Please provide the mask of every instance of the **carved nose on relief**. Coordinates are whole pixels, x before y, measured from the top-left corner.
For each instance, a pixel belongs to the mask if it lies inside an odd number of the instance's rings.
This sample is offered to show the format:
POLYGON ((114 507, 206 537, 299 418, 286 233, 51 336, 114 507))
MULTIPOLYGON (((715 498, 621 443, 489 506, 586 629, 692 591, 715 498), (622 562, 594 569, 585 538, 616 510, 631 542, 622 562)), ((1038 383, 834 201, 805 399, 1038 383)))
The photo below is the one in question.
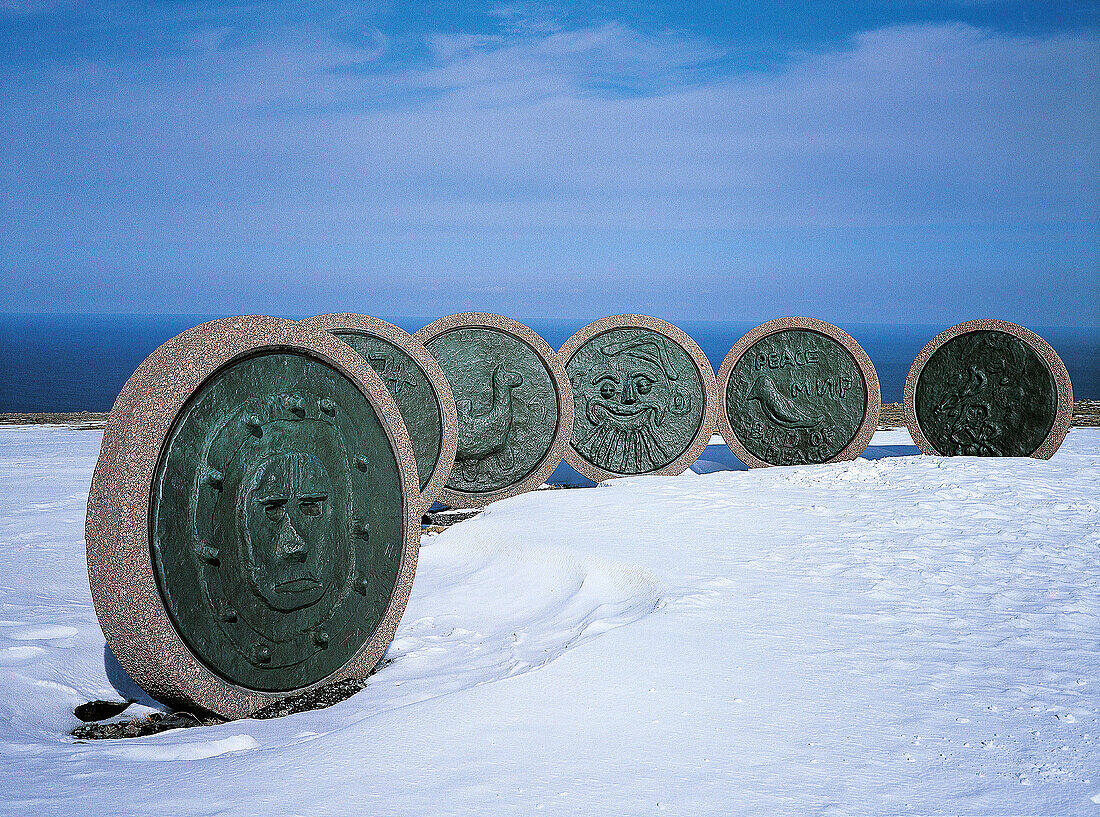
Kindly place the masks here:
POLYGON ((224 476, 218 469, 209 468, 206 473, 204 481, 210 486, 219 489, 222 487, 224 476))
POLYGON ((322 412, 330 415, 335 413, 335 403, 329 398, 322 398, 319 403, 319 406, 322 412))
POLYGON ((270 663, 272 657, 270 649, 266 646, 262 645, 258 645, 253 649, 253 654, 255 662, 261 664, 265 664, 270 663))
POLYGON ((329 635, 323 630, 316 630, 313 634, 313 640, 316 645, 323 648, 328 646, 329 640, 329 635))
POLYGON ((249 414, 244 417, 243 421, 246 427, 254 434, 258 436, 261 434, 261 420, 259 416, 254 414, 249 414))
POLYGON ((356 468, 361 471, 367 471, 369 464, 369 459, 364 455, 360 455, 356 457, 355 464, 356 468))
POLYGON ((304 562, 307 556, 308 549, 304 540, 294 528, 288 519, 281 528, 279 539, 279 544, 284 558, 290 561, 304 562))
POLYGON ((354 535, 360 538, 367 538, 369 534, 369 525, 366 521, 360 520, 354 520, 352 524, 352 531, 354 535))
POLYGON ((296 397, 288 395, 284 401, 286 408, 292 412, 301 415, 305 413, 305 400, 301 397, 296 397))

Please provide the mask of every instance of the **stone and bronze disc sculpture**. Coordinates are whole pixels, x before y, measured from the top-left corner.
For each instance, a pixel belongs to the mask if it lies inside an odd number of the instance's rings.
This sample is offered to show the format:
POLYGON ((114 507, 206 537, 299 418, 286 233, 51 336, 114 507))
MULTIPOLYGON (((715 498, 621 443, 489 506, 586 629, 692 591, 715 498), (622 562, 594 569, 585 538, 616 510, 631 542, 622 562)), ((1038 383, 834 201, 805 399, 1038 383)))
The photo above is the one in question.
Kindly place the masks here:
POLYGON ((89 579, 96 612, 111 650, 133 679, 155 698, 174 705, 205 710, 230 718, 248 715, 279 698, 345 679, 365 677, 384 653, 405 608, 414 575, 419 543, 420 490, 413 450, 396 405, 375 371, 351 348, 328 333, 282 319, 254 316, 215 320, 182 333, 155 350, 126 382, 110 414, 90 491, 86 531, 89 579))
POLYGON ((643 315, 620 315, 602 318, 575 332, 558 351, 569 377, 575 404, 575 418, 570 442, 565 449, 565 459, 579 473, 597 482, 611 478, 644 474, 677 475, 689 468, 706 446, 715 428, 716 388, 713 370, 704 353, 686 333, 665 321, 643 315))
POLYGON ((573 399, 563 367, 554 351, 533 330, 509 318, 487 313, 463 313, 442 318, 422 328, 414 335, 438 361, 453 391, 458 419, 456 461, 439 499, 453 508, 479 507, 499 499, 520 494, 543 484, 561 460, 563 447, 573 421, 573 399))
POLYGON ((402 329, 378 318, 357 314, 337 313, 317 316, 299 322, 310 327, 328 330, 349 345, 367 361, 380 377, 394 399, 403 419, 414 449, 420 482, 422 511, 427 511, 441 491, 454 463, 457 440, 457 417, 454 399, 442 369, 422 344, 402 329))
POLYGON ((975 320, 956 325, 936 336, 921 350, 909 371, 904 390, 904 409, 909 432, 920 450, 929 455, 966 456, 1026 456, 1049 459, 1060 446, 1070 427, 1073 404, 1072 390, 1068 372, 1058 355, 1042 338, 1026 328, 1001 320, 975 320))
POLYGON ((881 408, 880 387, 875 369, 863 349, 847 333, 828 323, 811 318, 789 317, 766 322, 743 336, 725 356, 718 373, 719 394, 723 397, 723 410, 719 412, 719 428, 730 449, 749 467, 835 462, 855 459, 864 451, 876 429, 881 408))

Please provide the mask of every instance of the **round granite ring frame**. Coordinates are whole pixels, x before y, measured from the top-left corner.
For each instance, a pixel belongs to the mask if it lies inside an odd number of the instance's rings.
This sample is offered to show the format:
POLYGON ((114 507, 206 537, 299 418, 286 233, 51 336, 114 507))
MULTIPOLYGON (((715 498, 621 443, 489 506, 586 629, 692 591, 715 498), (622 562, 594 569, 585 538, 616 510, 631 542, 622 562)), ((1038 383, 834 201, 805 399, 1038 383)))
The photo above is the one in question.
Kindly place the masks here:
POLYGON ((747 350, 762 338, 787 330, 801 330, 815 332, 829 338, 843 347, 853 359, 863 378, 866 395, 864 415, 854 437, 843 449, 825 463, 850 461, 856 459, 867 447, 877 428, 881 410, 881 392, 877 373, 869 357, 860 345, 848 334, 834 325, 817 319, 805 317, 785 317, 766 322, 752 329, 736 342, 722 361, 717 377, 719 398, 722 404, 718 414, 719 430, 728 447, 740 460, 751 468, 778 466, 760 459, 748 451, 735 434, 728 418, 725 407, 726 395, 734 367, 747 350))
POLYGON ((634 475, 608 471, 590 463, 579 454, 572 444, 572 433, 567 440, 564 457, 567 463, 580 474, 597 483, 614 478, 655 475, 674 476, 683 473, 696 461, 705 449, 714 433, 718 400, 715 377, 711 363, 695 341, 679 327, 660 319, 645 315, 625 314, 601 318, 583 327, 567 339, 557 353, 565 367, 580 348, 593 338, 616 329, 645 329, 665 337, 681 348, 695 366, 704 395, 704 408, 699 428, 686 449, 674 460, 663 468, 634 475))
POLYGON ((483 507, 495 501, 522 494, 539 487, 553 472, 562 459, 564 450, 572 431, 574 412, 573 395, 561 359, 549 344, 531 328, 510 318, 493 313, 467 312, 445 316, 423 327, 412 336, 426 347, 432 339, 453 330, 467 328, 486 328, 510 335, 528 345, 544 364, 557 393, 558 425, 546 454, 541 463, 524 479, 512 485, 495 491, 479 493, 452 490, 444 486, 440 493, 439 502, 455 509, 483 507))
POLYGON ((454 462, 457 446, 457 412, 452 392, 440 365, 419 340, 401 328, 375 317, 352 313, 330 313, 312 317, 298 322, 310 327, 336 332, 343 330, 375 336, 403 350, 416 362, 428 379, 440 407, 442 444, 435 468, 421 495, 421 513, 426 513, 442 491, 454 462))
POLYGON ((1058 391, 1054 423, 1044 440, 1030 457, 1049 460, 1062 444, 1070 428, 1073 410, 1073 398, 1071 381, 1064 363, 1052 347, 1040 336, 1023 326, 997 319, 975 319, 952 326, 931 339, 918 354, 908 373, 904 386, 903 409, 906 424, 910 435, 921 452, 927 455, 942 456, 921 431, 916 415, 916 386, 925 365, 934 353, 949 340, 964 334, 977 331, 997 331, 1016 337, 1031 347, 1048 367, 1058 391))
POLYGON ((289 320, 262 316, 224 318, 199 325, 166 342, 141 363, 123 387, 109 416, 91 485, 86 524, 87 562, 93 604, 108 644, 121 665, 144 690, 166 703, 200 708, 228 718, 245 717, 281 698, 350 678, 365 678, 386 651, 405 609, 415 573, 419 544, 419 487, 411 444, 396 406, 378 375, 351 348, 325 331, 309 329, 289 320), (367 399, 385 429, 397 463, 404 509, 402 552, 396 580, 384 616, 372 634, 339 670, 313 684, 287 692, 263 692, 232 684, 206 667, 187 647, 171 622, 157 584, 149 540, 151 491, 163 445, 173 429, 176 416, 196 390, 227 365, 264 351, 305 353, 331 367, 349 379, 367 399))

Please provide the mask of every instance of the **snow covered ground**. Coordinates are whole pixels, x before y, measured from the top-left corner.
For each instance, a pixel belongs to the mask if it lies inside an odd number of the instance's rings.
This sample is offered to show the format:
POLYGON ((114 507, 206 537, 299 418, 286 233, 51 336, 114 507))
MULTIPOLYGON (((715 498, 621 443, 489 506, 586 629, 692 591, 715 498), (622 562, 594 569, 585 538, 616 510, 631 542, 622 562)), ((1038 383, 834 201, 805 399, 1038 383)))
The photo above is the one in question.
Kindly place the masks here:
POLYGON ((905 431, 879 432, 866 458, 846 464, 746 471, 720 446, 711 445, 692 473, 622 480, 591 490, 542 491, 507 500, 423 543, 414 593, 385 665, 359 694, 329 709, 265 721, 243 721, 122 741, 74 744, 72 707, 84 701, 135 694, 105 648, 87 590, 82 541, 85 500, 101 433, 58 428, 0 427, 0 814, 431 815, 435 814, 1100 815, 1100 430, 1073 430, 1053 461, 918 457, 905 431))

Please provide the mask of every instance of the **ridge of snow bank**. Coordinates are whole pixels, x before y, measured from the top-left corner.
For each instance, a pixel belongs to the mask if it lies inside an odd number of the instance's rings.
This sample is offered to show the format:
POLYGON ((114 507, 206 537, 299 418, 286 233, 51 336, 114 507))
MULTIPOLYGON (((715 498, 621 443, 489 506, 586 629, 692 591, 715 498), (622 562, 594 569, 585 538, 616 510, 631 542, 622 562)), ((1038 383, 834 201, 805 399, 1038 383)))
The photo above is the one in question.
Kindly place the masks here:
MULTIPOLYGON (((381 668, 370 678, 367 691, 341 707, 351 724, 406 705, 539 669, 573 646, 652 612, 660 602, 657 581, 647 571, 602 557, 549 546, 527 546, 494 530, 495 507, 461 526, 424 540, 410 602, 381 668)), ((118 699, 117 687, 128 682, 105 648, 90 602, 83 556, 83 516, 90 470, 98 453, 99 432, 14 427, 0 430, 0 457, 6 490, 0 492, 0 545, 4 566, 0 617, 0 757, 16 742, 25 748, 41 743, 68 743, 74 705, 95 698, 118 699)), ((150 747, 177 740, 181 758, 201 759, 237 750, 199 738, 204 729, 148 738, 150 747)), ((119 759, 173 759, 171 750, 141 751, 111 751, 119 759)), ((132 687, 121 691, 163 709, 132 687)), ((128 739, 126 745, 138 745, 145 739, 128 739)))

